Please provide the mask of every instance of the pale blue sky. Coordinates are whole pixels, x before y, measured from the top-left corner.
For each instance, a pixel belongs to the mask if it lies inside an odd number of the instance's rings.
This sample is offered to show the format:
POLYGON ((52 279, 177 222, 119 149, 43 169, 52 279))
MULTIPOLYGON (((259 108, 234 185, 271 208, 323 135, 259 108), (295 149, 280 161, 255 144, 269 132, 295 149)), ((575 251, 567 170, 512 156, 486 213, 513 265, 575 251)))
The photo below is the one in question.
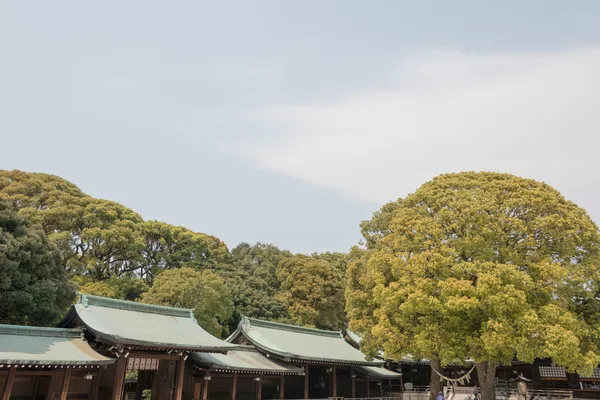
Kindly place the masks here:
POLYGON ((150 219, 157 219, 216 235, 232 247, 240 241, 270 242, 293 251, 345 251, 360 238, 359 225, 385 202, 403 196, 439 173, 466 170, 500 170, 546 181, 585 208, 600 222, 600 137, 600 43, 600 1, 349 1, 101 1, 0 1, 0 168, 55 173, 78 184, 88 194, 121 202, 150 219))

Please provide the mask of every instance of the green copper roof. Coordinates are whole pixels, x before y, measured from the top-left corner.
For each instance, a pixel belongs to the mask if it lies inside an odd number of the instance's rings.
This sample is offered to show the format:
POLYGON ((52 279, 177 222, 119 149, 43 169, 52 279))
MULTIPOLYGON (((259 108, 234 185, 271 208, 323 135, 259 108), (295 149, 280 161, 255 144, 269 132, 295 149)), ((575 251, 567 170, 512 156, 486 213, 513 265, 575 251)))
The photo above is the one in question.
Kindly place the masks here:
POLYGON ((151 349, 171 349, 187 351, 206 351, 223 352, 237 347, 213 336, 200 327, 194 319, 192 310, 160 306, 81 294, 61 326, 75 326, 81 324, 96 336, 99 340, 120 346, 141 347, 151 349))
POLYGON ((383 360, 375 360, 369 361, 364 354, 346 342, 341 331, 328 331, 258 320, 244 317, 237 330, 227 341, 233 341, 241 335, 258 348, 267 353, 283 358, 284 360, 307 361, 326 363, 356 365, 383 365, 383 360))
POLYGON ((400 373, 392 371, 382 367, 368 366, 361 367, 357 367, 358 372, 362 374, 372 378, 391 379, 399 379, 401 375, 400 373))
POLYGON ((221 371, 250 372, 269 374, 299 374, 303 373, 303 369, 263 355, 251 347, 243 347, 236 350, 230 351, 226 354, 204 353, 194 353, 191 358, 193 362, 202 367, 215 371, 221 371))
POLYGON ((362 337, 359 335, 349 330, 346 330, 342 333, 345 333, 344 337, 353 347, 360 348, 362 341, 362 337))
POLYGON ((0 364, 29 365, 98 365, 109 364, 115 361, 97 353, 81 338, 82 332, 76 329, 44 328, 36 327, 0 325, 0 364))

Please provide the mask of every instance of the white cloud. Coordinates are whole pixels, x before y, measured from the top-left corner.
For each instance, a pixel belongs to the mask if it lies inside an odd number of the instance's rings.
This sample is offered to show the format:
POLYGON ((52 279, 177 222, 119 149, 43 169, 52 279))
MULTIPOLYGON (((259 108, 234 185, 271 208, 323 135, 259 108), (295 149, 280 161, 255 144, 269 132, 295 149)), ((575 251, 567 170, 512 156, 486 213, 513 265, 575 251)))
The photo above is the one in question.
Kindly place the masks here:
POLYGON ((346 196, 365 201, 384 202, 412 192, 422 183, 441 173, 468 170, 493 170, 511 173, 546 181, 589 210, 598 221, 600 209, 600 49, 593 48, 549 53, 506 54, 468 54, 450 51, 429 52, 401 59, 376 86, 368 90, 357 90, 349 98, 330 100, 319 99, 312 104, 267 106, 252 115, 253 120, 278 132, 278 136, 267 141, 247 136, 234 150, 261 166, 328 188, 334 188, 346 196))

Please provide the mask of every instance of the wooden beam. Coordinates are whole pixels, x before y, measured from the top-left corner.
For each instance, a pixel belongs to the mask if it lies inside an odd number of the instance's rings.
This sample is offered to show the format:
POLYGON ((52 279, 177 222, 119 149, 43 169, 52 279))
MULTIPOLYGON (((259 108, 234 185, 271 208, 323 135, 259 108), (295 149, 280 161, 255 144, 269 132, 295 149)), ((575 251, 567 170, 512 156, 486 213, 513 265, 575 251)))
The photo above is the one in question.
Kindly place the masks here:
POLYGON ((351 396, 352 398, 356 398, 356 377, 354 373, 352 373, 351 378, 351 396))
POLYGON ((112 400, 122 400, 123 394, 125 376, 127 360, 126 358, 122 356, 117 360, 115 376, 114 380, 112 396, 112 400))
POLYGON ((49 371, 37 370, 33 371, 20 369, 19 368, 18 373, 20 377, 25 376, 61 376, 61 373, 65 370, 52 370, 54 371, 47 370, 49 371))
POLYGON ((182 398, 183 384, 184 380, 185 366, 185 361, 183 357, 180 357, 177 363, 176 383, 175 398, 174 400, 181 400, 182 398))
POLYGON ((12 366, 14 367, 11 367, 9 372, 8 377, 4 386, 4 390, 2 398, 2 400, 10 400, 12 389, 14 383, 16 371, 16 366, 12 366))
POLYGON ((281 374, 280 379, 280 400, 284 400, 285 388, 285 376, 281 374))
POLYGON ((335 364, 332 368, 332 387, 331 389, 332 393, 332 397, 337 397, 337 370, 335 364))
POLYGON ((232 391, 231 398, 232 400, 236 400, 237 388, 237 373, 234 373, 233 376, 232 391))
POLYGON ((304 399, 307 400, 309 397, 309 365, 307 364, 305 365, 304 380, 304 399))
POLYGON ((209 380, 204 380, 203 385, 202 396, 202 400, 207 400, 208 396, 208 392, 209 380))
POLYGON ((61 387, 60 400, 66 400, 67 398, 69 386, 71 375, 71 369, 66 369, 63 378, 62 386, 61 387))
POLYGON ((138 352, 134 350, 132 350, 128 356, 128 358, 136 358, 153 359, 157 359, 164 360, 162 359, 171 360, 180 360, 178 359, 182 357, 178 354, 166 354, 154 353, 144 352, 142 351, 138 352))

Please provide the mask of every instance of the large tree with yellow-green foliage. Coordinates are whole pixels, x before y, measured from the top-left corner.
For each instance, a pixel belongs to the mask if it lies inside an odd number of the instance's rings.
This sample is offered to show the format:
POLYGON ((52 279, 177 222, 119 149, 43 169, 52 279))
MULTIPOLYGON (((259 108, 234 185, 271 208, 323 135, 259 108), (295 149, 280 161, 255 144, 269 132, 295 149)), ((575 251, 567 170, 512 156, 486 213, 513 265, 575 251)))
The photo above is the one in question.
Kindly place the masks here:
POLYGON ((229 290, 223 279, 210 270, 199 271, 191 268, 180 268, 165 271, 158 275, 149 291, 142 295, 141 301, 146 303, 193 309, 196 320, 205 330, 218 337, 225 336, 228 332, 227 324, 233 311, 233 301, 229 290))
POLYGON ((290 322, 300 325, 333 330, 343 328, 346 320, 344 310, 344 274, 346 263, 345 256, 338 253, 324 253, 326 254, 298 255, 281 260, 277 268, 276 274, 280 284, 280 291, 276 297, 284 302, 288 308, 290 322))
MULTIPOLYGON (((347 309, 351 327, 364 335, 364 349, 372 353, 383 350, 387 358, 399 358, 409 354, 431 360, 433 368, 474 358, 483 400, 493 400, 495 370, 498 363, 510 363, 514 357, 529 363, 536 358, 548 358, 572 371, 588 375, 599 362, 600 235, 597 227, 583 210, 546 184, 505 174, 470 172, 442 175, 423 185, 413 194, 386 205, 370 220, 362 223, 365 246, 353 250, 347 274, 347 309)), ((432 397, 437 393, 440 381, 433 381, 432 397)))
POLYGON ((132 210, 114 201, 99 199, 86 195, 75 185, 59 177, 47 174, 0 170, 0 198, 10 202, 31 225, 42 229, 61 251, 65 269, 73 276, 86 276, 95 282, 109 280, 114 277, 135 276, 151 284, 155 276, 163 270, 182 267, 213 268, 228 258, 228 250, 224 243, 215 237, 157 221, 144 221, 141 216, 132 210))

